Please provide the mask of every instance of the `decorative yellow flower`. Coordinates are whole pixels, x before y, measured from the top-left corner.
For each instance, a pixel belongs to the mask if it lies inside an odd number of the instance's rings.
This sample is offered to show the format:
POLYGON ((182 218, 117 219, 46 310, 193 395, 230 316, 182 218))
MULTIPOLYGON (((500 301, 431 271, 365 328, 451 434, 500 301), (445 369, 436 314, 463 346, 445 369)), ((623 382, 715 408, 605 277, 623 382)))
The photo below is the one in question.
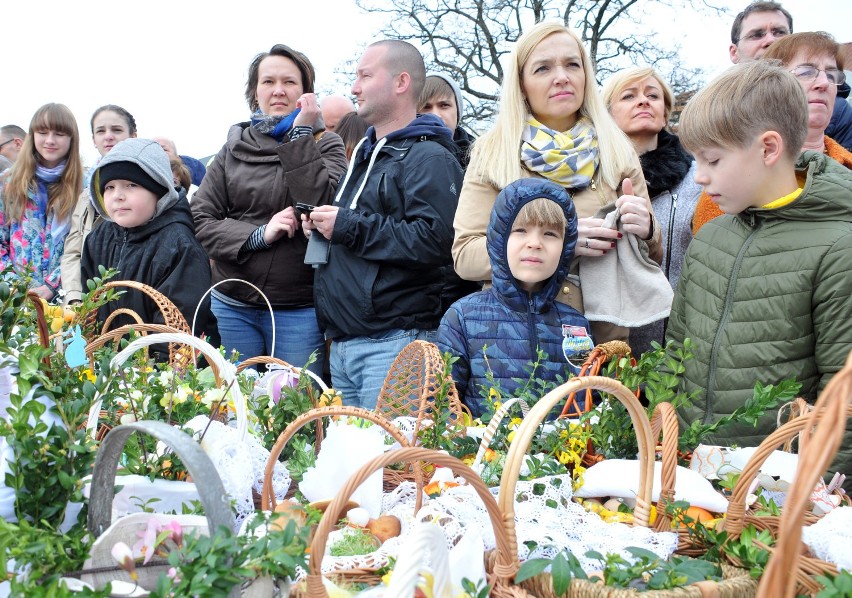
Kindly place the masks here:
POLYGON ((87 380, 91 382, 95 382, 96 378, 93 372, 90 368, 86 368, 80 372, 80 380, 87 380))

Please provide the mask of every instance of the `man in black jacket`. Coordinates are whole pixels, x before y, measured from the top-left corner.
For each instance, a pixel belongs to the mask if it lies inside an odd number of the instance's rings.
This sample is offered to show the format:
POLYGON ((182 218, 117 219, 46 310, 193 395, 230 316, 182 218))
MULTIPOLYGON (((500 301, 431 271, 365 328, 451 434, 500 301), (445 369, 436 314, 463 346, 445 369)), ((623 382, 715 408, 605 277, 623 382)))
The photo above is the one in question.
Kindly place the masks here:
POLYGON ((425 68, 421 54, 409 43, 387 39, 370 45, 360 60, 352 93, 357 99, 360 115, 372 126, 357 147, 332 205, 316 207, 304 221, 306 231, 314 229, 330 242, 328 261, 317 268, 314 290, 318 321, 332 343, 330 364, 333 386, 343 394, 343 404, 374 409, 381 387, 394 358, 404 346, 416 339, 433 340, 441 315, 442 266, 450 264, 454 214, 463 178, 462 170, 453 153, 452 132, 433 114, 417 117, 416 110, 425 79, 425 68))

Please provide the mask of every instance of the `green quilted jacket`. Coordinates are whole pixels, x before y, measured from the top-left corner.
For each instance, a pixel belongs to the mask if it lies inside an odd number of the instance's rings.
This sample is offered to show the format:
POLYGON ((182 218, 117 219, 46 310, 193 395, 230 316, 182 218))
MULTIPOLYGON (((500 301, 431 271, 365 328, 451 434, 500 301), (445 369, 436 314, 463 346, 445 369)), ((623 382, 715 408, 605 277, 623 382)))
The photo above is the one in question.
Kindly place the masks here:
MULTIPOLYGON (((670 315, 667 337, 679 348, 685 338, 693 339, 695 358, 687 362, 682 385, 684 391, 701 390, 699 397, 680 414, 685 423, 698 419, 709 423, 733 411, 752 395, 756 380, 771 385, 790 377, 802 383, 801 395, 811 402, 843 364, 852 347, 852 171, 821 154, 805 151, 797 165, 798 175, 807 177, 803 192, 795 201, 777 209, 751 208, 736 216, 724 215, 705 224, 689 247, 670 315)), ((762 418, 756 429, 748 425, 732 425, 722 430, 712 441, 722 445, 755 446, 776 427, 776 412, 762 418)), ((834 465, 852 476, 852 425, 841 450, 842 465, 834 465)))

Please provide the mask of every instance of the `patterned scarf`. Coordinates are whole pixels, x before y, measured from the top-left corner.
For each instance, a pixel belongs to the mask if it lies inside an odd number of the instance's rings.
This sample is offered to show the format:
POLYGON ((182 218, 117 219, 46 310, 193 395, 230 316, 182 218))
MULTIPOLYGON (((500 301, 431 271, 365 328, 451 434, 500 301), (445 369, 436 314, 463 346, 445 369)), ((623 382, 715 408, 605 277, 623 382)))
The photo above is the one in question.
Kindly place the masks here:
POLYGON ((251 118, 251 126, 260 132, 270 136, 276 139, 278 143, 282 143, 285 136, 292 127, 295 120, 302 109, 298 108, 288 115, 266 115, 258 108, 251 118))
POLYGON ((568 189, 581 189, 589 186, 599 165, 599 153, 595 130, 591 122, 583 117, 567 132, 558 132, 549 128, 530 116, 524 129, 521 146, 521 160, 525 167, 568 189))
POLYGON ((66 167, 66 161, 63 160, 60 164, 52 168, 48 168, 40 164, 36 164, 35 177, 36 181, 35 198, 39 214, 43 214, 48 221, 53 221, 51 234, 55 240, 64 239, 70 229, 70 217, 68 217, 62 222, 56 221, 56 213, 47 214, 49 197, 47 186, 58 181, 61 177, 66 167))

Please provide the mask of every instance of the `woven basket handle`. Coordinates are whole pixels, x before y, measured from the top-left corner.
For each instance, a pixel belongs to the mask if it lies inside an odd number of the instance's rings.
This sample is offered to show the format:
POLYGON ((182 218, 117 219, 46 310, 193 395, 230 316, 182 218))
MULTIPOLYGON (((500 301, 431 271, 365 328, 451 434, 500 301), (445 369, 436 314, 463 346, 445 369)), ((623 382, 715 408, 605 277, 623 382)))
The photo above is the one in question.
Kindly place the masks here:
MULTIPOLYGON (((138 349, 161 343, 178 343, 192 347, 200 351, 207 359, 216 375, 217 382, 221 380, 221 385, 230 386, 230 392, 235 404, 237 421, 237 431, 241 439, 245 438, 247 431, 247 411, 246 398, 242 395, 239 385, 236 381, 236 369, 231 363, 227 362, 221 354, 207 342, 186 333, 156 333, 134 340, 110 361, 110 370, 118 370, 138 349)), ((94 434, 103 400, 99 393, 90 408, 87 429, 94 434)))
POLYGON ((788 493, 781 519, 777 544, 765 570, 758 591, 758 598, 793 598, 795 594, 795 576, 788 573, 798 567, 803 521, 808 500, 814 487, 822 473, 829 467, 843 440, 847 418, 852 410, 852 354, 850 353, 842 370, 834 376, 819 397, 812 412, 806 417, 798 418, 807 420, 807 427, 815 427, 804 451, 800 453, 795 482, 788 493))
POLYGON ((217 472, 209 458, 194 439, 178 429, 163 422, 155 421, 141 421, 118 426, 106 436, 98 450, 92 476, 87 528, 94 537, 100 536, 111 524, 115 482, 119 459, 126 443, 135 431, 149 435, 166 444, 180 457, 195 482, 212 533, 222 525, 233 531, 234 525, 234 516, 231 510, 228 497, 217 472))
POLYGON ((551 391, 537 402, 516 432, 505 461, 498 499, 500 507, 511 543, 509 549, 508 557, 517 560, 517 542, 515 530, 515 503, 516 487, 526 452, 539 425, 556 405, 571 393, 586 389, 597 389, 613 395, 625 406, 631 418, 638 441, 640 470, 639 489, 636 506, 634 510, 634 525, 648 527, 649 523, 654 467, 654 445, 649 421, 644 409, 631 391, 618 381, 607 377, 588 376, 575 378, 551 391))
POLYGON ((419 447, 408 447, 382 454, 363 466, 346 482, 325 512, 317 528, 311 547, 311 556, 307 578, 307 596, 327 598, 328 594, 322 580, 321 566, 329 533, 337 523, 337 516, 356 489, 372 474, 390 464, 399 462, 410 463, 425 461, 440 466, 451 468, 455 475, 464 478, 480 497, 486 507, 494 530, 497 547, 500 556, 495 571, 495 585, 508 586, 517 569, 516 557, 512 560, 516 552, 511 552, 511 545, 504 522, 505 516, 501 512, 488 488, 475 472, 456 458, 441 452, 419 447))
POLYGON ((492 440, 504 418, 514 404, 518 403, 524 418, 528 415, 530 409, 527 403, 523 399, 515 397, 508 400, 502 404, 500 408, 496 411, 485 430, 477 453, 471 468, 476 472, 481 473, 483 460, 486 452, 489 447, 492 440))
POLYGON ((671 531, 671 518, 666 513, 666 505, 674 500, 677 465, 677 455, 679 432, 679 424, 674 407, 670 403, 664 402, 657 405, 650 421, 652 437, 655 441, 662 436, 661 488, 657 505, 657 518, 653 528, 657 531, 671 531))
MULTIPOLYGON (((752 455, 740 474, 736 484, 729 499, 729 505, 725 520, 721 523, 721 527, 733 538, 738 538, 742 532, 746 516, 748 491, 763 465, 773 451, 781 447, 786 441, 795 437, 802 432, 809 429, 822 417, 823 413, 815 410, 811 414, 793 419, 774 431, 764 439, 752 455)), ((847 407, 846 415, 852 415, 852 407, 847 407)), ((816 483, 816 479, 808 491, 809 497, 816 483)), ((799 479, 797 475, 794 487, 799 486, 799 479)), ((801 471, 801 455, 799 467, 801 471)), ((816 473, 824 471, 827 467, 816 473)))
MULTIPOLYGON (((593 348, 580 368, 579 377, 598 376, 606 362, 614 358, 619 358, 631 355, 631 347, 623 341, 614 340, 599 344, 593 348)), ((584 393, 584 409, 580 408, 576 398, 576 392, 570 393, 559 417, 578 417, 591 410, 593 401, 592 389, 588 388, 584 393)), ((635 366, 636 360, 631 356, 631 362, 635 366)), ((638 390, 634 393, 638 400, 638 390)))
MULTIPOLYGON (((356 417, 368 420, 378 425, 388 432, 402 447, 410 446, 406 436, 391 422, 374 412, 361 408, 342 406, 312 408, 292 421, 281 433, 270 451, 270 455, 265 468, 263 487, 261 497, 263 510, 274 510, 276 503, 272 483, 272 477, 275 465, 287 444, 298 431, 310 422, 327 417, 337 417, 341 416, 356 417)), ((417 486, 422 487, 422 473, 419 467, 415 466, 415 476, 419 481, 417 486)), ((422 498, 418 495, 416 510, 420 508, 422 498)))
MULTIPOLYGON (((94 352, 112 341, 117 343, 123 337, 131 333, 138 333, 143 336, 153 332, 162 333, 177 333, 183 331, 164 324, 128 324, 101 334, 86 345, 85 351, 90 363, 90 368, 94 368, 94 352)), ((175 369, 182 369, 187 366, 192 356, 190 351, 181 351, 176 343, 169 343, 169 362, 175 369)), ((217 384, 221 384, 218 371, 214 368, 217 384)))
MULTIPOLYGON (((31 290, 27 290, 27 297, 33 305, 36 316, 36 320, 39 342, 44 348, 50 348, 50 340, 49 327, 45 317, 44 308, 40 295, 31 290)), ((45 356, 42 361, 45 366, 50 366, 50 360, 49 356, 45 356)))

